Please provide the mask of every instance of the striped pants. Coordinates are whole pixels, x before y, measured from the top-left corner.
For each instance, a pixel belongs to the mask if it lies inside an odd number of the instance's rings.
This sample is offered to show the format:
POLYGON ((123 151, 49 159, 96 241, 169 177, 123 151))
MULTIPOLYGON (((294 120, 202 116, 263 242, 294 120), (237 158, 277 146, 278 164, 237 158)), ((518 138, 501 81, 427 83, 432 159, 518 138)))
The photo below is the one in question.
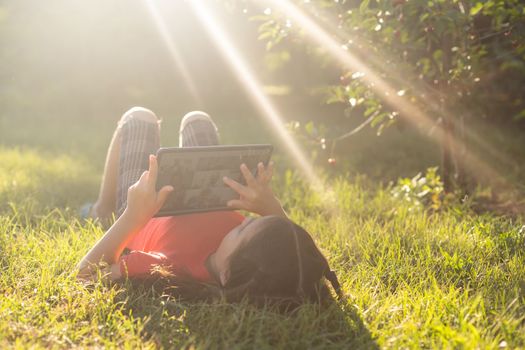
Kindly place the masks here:
MULTIPOLYGON (((135 183, 149 166, 149 154, 155 154, 160 146, 160 122, 153 112, 141 107, 134 107, 124 114, 118 125, 120 136, 120 152, 116 199, 117 217, 121 215, 127 206, 127 195, 129 187, 135 183)), ((195 111, 186 114, 182 120, 179 133, 179 147, 208 146, 219 144, 219 137, 217 128, 210 116, 203 112, 195 111)))

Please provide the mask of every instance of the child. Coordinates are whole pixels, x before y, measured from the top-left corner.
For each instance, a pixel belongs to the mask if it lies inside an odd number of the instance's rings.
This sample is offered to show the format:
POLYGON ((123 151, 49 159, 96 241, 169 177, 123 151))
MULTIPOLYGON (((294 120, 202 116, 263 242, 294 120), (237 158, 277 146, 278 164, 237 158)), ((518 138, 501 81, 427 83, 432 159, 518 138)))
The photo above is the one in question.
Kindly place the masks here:
MULTIPOLYGON (((319 300, 323 277, 329 279, 339 295, 340 288, 335 275, 307 232, 289 220, 270 186, 273 167, 259 164, 256 178, 243 163, 240 169, 246 181, 246 186, 228 178, 223 181, 240 195, 226 204, 231 208, 245 210, 259 215, 259 218, 246 218, 234 211, 221 211, 157 218, 153 218, 173 188, 168 185, 156 192, 158 164, 154 155, 159 147, 159 122, 154 113, 145 108, 135 107, 124 114, 117 127, 109 148, 99 198, 89 211, 87 216, 107 222, 115 213, 117 220, 79 263, 79 279, 96 279, 99 263, 104 263, 106 276, 114 280, 125 278, 144 280, 160 275, 170 275, 174 284, 191 281, 195 286, 213 285, 223 294, 234 300, 247 296, 255 300, 278 299, 298 300, 302 299, 319 300)), ((219 141, 217 129, 210 117, 202 112, 191 112, 182 119, 178 145, 184 147, 217 145, 219 141)))

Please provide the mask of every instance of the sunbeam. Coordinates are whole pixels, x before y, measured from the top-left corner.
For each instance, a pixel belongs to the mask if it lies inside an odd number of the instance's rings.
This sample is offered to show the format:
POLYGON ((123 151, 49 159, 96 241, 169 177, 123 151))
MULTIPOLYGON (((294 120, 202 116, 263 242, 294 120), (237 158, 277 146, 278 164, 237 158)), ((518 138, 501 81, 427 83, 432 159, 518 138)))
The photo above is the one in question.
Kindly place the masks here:
POLYGON ((202 104, 202 99, 195 85, 187 67, 174 42, 162 16, 160 13, 154 0, 144 0, 146 6, 161 37, 164 42, 174 64, 176 69, 181 75, 193 98, 197 104, 202 104))
POLYGON ((315 174, 311 163, 307 158, 299 146, 283 125, 283 121, 277 110, 263 92, 261 85, 258 81, 255 76, 222 28, 211 14, 203 1, 196 0, 191 2, 196 14, 213 40, 220 50, 253 100, 262 113, 268 120, 286 147, 286 149, 309 180, 316 186, 320 186, 321 182, 315 174))
MULTIPOLYGON (((326 50, 330 55, 334 59, 346 68, 364 73, 362 79, 369 83, 371 89, 387 103, 400 113, 401 116, 411 123, 429 129, 434 128, 436 131, 429 135, 431 138, 439 143, 443 141, 444 131, 441 125, 437 125, 435 121, 414 105, 407 101, 402 97, 398 96, 396 89, 392 88, 389 84, 351 52, 342 48, 340 43, 336 41, 333 37, 294 4, 288 0, 266 0, 256 3, 260 5, 268 6, 279 10, 283 13, 294 23, 305 32, 306 36, 316 44, 326 50)), ((487 175, 502 182, 506 182, 503 176, 487 164, 470 153, 466 160, 466 164, 472 171, 473 175, 483 174, 487 175)), ((454 138, 449 141, 454 149, 461 149, 463 145, 459 140, 454 138)))
MULTIPOLYGON (((375 51, 365 42, 354 36, 350 37, 342 28, 333 24, 337 22, 337 18, 332 17, 326 10, 309 6, 305 6, 306 10, 310 16, 317 16, 314 18, 324 19, 322 23, 322 27, 324 31, 334 35, 343 42, 352 42, 352 51, 356 51, 360 53, 361 57, 366 57, 367 61, 378 67, 386 64, 390 61, 394 61, 393 57, 387 57, 382 51, 375 51), (321 13, 321 17, 315 15, 321 13)), ((429 98, 427 92, 430 88, 434 94, 436 91, 433 87, 418 81, 414 76, 408 78, 396 71, 389 70, 389 81, 394 81, 399 87, 408 88, 413 91, 417 91, 418 96, 426 105, 429 110, 449 114, 453 113, 447 110, 443 112, 442 106, 438 102, 429 98), (407 81, 411 82, 411 86, 406 86, 407 81)), ((513 166, 514 162, 511 158, 488 143, 473 130, 465 128, 464 131, 469 140, 474 142, 482 151, 493 156, 504 163, 508 166, 513 166)), ((403 74, 411 73, 404 70, 403 74)))
POLYGON ((397 95, 397 91, 386 83, 384 80, 357 57, 348 50, 342 49, 341 44, 337 41, 308 16, 302 12, 299 8, 287 0, 265 0, 268 5, 274 8, 277 8, 288 16, 293 22, 297 23, 300 28, 304 30, 308 37, 318 45, 323 48, 344 67, 364 73, 362 79, 369 83, 372 89, 388 103, 394 107, 414 124, 419 124, 426 127, 431 127, 435 124, 430 118, 410 104, 405 101, 397 95))

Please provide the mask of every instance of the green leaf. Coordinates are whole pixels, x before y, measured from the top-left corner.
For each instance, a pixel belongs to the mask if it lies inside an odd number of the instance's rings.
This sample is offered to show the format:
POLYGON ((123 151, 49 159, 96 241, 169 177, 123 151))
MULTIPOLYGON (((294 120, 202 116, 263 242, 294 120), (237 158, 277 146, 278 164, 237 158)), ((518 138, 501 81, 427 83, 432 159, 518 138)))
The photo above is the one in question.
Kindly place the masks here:
POLYGON ((525 109, 520 112, 521 113, 516 114, 513 118, 513 120, 517 121, 520 120, 524 120, 525 118, 525 109))
POLYGON ((381 124, 385 118, 388 114, 389 113, 385 112, 379 114, 374 118, 373 119, 370 125, 371 125, 372 129, 373 128, 381 124))
POLYGON ((483 8, 483 3, 479 2, 470 9, 470 15, 474 16, 480 12, 483 8))
POLYGON ((271 32, 267 31, 266 31, 262 33, 258 36, 258 40, 262 40, 269 39, 273 36, 271 32))
POLYGON ((364 14, 368 8, 369 4, 369 0, 363 0, 360 5, 359 10, 361 14, 364 14))
POLYGON ((440 49, 436 50, 435 50, 432 55, 435 61, 437 61, 437 62, 442 60, 443 55, 443 51, 440 49))
POLYGON ((378 110, 378 106, 376 105, 368 107, 365 111, 364 114, 365 117, 368 117, 378 110))
POLYGON ((311 136, 317 136, 317 130, 313 122, 311 121, 309 121, 304 127, 307 134, 311 136))

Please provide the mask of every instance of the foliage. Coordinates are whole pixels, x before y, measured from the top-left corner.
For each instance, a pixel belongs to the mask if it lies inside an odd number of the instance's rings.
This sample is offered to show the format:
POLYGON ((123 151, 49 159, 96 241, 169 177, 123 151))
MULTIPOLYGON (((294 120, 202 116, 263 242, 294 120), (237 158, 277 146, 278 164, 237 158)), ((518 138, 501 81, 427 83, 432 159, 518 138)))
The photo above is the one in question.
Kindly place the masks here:
MULTIPOLYGON (((525 107, 520 89, 525 79, 525 5, 519 1, 492 0, 483 2, 475 1, 412 0, 340 1, 315 0, 306 2, 296 2, 297 6, 315 18, 322 24, 338 19, 338 27, 330 33, 341 43, 342 49, 353 53, 389 84, 396 88, 398 95, 424 111, 436 114, 438 102, 444 99, 448 109, 453 111, 462 106, 474 107, 479 104, 479 110, 485 111, 502 95, 506 96, 505 104, 513 104, 516 117, 525 107), (486 95, 488 87, 493 86, 490 95, 486 95), (446 93, 439 90, 446 85, 446 93)), ((364 72, 344 70, 339 83, 326 88, 326 103, 343 103, 367 117, 375 113, 374 124, 381 125, 396 117, 398 111, 394 110, 372 88, 371 83, 364 78, 364 72)), ((268 42, 268 47, 272 48, 281 43, 284 38, 302 34, 282 12, 272 11, 252 18, 262 21, 259 38, 268 42)))
MULTIPOLYGON (((393 100, 417 110, 417 116, 428 115, 434 126, 426 125, 427 130, 442 126, 447 134, 454 135, 460 142, 465 142, 471 126, 482 118, 487 118, 497 123, 523 119, 525 112, 525 99, 522 87, 525 83, 525 6, 522 1, 491 0, 482 2, 475 0, 363 0, 345 0, 339 1, 313 0, 292 2, 302 11, 310 16, 340 44, 342 52, 347 51, 363 63, 385 83, 393 88, 394 94, 379 87, 379 82, 368 79, 371 74, 341 65, 339 80, 327 85, 320 81, 316 91, 322 93, 325 103, 345 105, 347 118, 346 130, 338 123, 337 128, 322 136, 329 145, 355 133, 348 131, 356 117, 366 117, 365 124, 377 127, 378 134, 398 120, 407 117, 393 100)), ((261 22, 260 38, 266 41, 271 49, 297 51, 297 46, 310 42, 305 32, 291 21, 286 14, 274 9, 252 18, 261 22)), ((300 53, 320 62, 331 60, 330 55, 320 47, 310 45, 300 53)), ((443 153, 453 153, 456 167, 463 165, 465 149, 454 149, 443 142, 443 153)), ((325 120, 313 117, 312 122, 329 124, 325 120)), ((442 164, 442 171, 449 171, 450 165, 442 164)), ((451 157, 447 156, 443 161, 450 164, 451 157)), ((443 175, 447 184, 451 174, 443 175)), ((290 62, 297 60, 297 56, 291 58, 290 62)))
POLYGON ((432 168, 428 168, 424 176, 420 173, 411 178, 402 178, 398 179, 397 184, 391 188, 391 192, 393 197, 409 203, 410 207, 414 209, 428 207, 433 210, 437 210, 441 208, 443 204, 442 200, 443 194, 443 184, 437 172, 437 166, 432 168))
MULTIPOLYGON (((336 179, 322 193, 315 191, 291 172, 279 177, 275 188, 293 219, 308 229, 328 256, 332 267, 337 271, 347 298, 336 305, 322 310, 314 305, 305 305, 291 315, 284 315, 269 307, 258 309, 245 304, 228 304, 221 301, 189 304, 140 286, 103 284, 83 285, 74 280, 74 265, 102 233, 101 228, 91 223, 81 222, 64 206, 49 212, 45 204, 57 198, 69 198, 79 203, 85 198, 83 181, 64 187, 62 183, 69 171, 80 171, 90 178, 97 176, 97 170, 83 166, 67 157, 59 158, 52 167, 43 167, 38 177, 34 177, 34 164, 43 162, 37 152, 3 150, 0 154, 1 163, 13 163, 12 154, 16 153, 17 175, 36 182, 27 188, 38 189, 43 178, 52 197, 40 196, 37 191, 25 191, 23 196, 9 190, 8 186, 0 187, 0 197, 12 203, 12 207, 0 209, 0 293, 0 347, 5 348, 71 348, 75 347, 142 348, 298 348, 494 348, 502 347, 517 348, 525 346, 524 316, 525 312, 525 256, 522 248, 525 243, 525 223, 487 216, 458 215, 451 211, 439 211, 429 216, 427 211, 410 210, 412 204, 392 198, 390 191, 372 187, 363 180, 336 179), (25 201, 34 201, 41 204, 26 208, 25 201)), ((10 179, 10 169, 4 166, 0 171, 0 179, 10 179)))

